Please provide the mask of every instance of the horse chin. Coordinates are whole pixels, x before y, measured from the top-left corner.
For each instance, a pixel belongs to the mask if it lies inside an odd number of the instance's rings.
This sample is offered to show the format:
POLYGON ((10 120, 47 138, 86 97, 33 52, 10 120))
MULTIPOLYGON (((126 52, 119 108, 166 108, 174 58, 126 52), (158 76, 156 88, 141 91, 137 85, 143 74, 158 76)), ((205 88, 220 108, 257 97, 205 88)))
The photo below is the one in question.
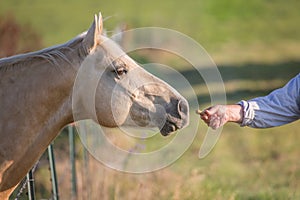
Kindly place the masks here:
POLYGON ((171 122, 167 121, 166 121, 164 125, 160 130, 161 135, 166 136, 170 135, 171 134, 177 130, 178 128, 176 125, 171 122))

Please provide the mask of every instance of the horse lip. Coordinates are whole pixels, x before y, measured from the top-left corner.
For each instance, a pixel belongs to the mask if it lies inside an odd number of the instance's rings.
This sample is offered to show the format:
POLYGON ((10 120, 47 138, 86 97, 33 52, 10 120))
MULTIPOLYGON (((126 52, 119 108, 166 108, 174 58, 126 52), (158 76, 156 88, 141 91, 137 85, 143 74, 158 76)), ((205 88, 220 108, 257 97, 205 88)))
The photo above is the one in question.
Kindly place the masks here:
POLYGON ((179 128, 175 123, 168 121, 166 121, 164 125, 161 129, 160 131, 161 135, 166 136, 167 136, 179 129, 179 128))

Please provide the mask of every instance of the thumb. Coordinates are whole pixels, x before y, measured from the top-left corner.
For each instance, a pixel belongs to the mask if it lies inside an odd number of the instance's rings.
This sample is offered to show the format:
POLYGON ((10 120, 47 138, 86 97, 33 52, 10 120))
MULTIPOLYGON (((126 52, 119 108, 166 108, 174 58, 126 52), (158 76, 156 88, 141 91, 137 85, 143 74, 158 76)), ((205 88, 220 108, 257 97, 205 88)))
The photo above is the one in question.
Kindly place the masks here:
POLYGON ((208 115, 212 115, 216 113, 217 111, 218 113, 219 107, 220 106, 216 105, 211 107, 205 111, 208 115))

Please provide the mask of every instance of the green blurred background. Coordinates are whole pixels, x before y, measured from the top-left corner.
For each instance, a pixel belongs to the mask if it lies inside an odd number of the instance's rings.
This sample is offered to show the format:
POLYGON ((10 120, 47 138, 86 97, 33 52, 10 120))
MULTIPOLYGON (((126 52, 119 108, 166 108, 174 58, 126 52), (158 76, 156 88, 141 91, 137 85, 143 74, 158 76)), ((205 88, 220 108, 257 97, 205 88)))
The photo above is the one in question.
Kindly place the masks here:
MULTIPOLYGON (((107 1, 85 0, 42 1, 34 0, 0 0, 0 53, 1 57, 34 50, 65 42, 88 29, 93 19, 93 15, 101 11, 105 19, 104 26, 110 34, 120 23, 128 28, 152 26, 174 29, 193 38, 205 48, 217 65, 224 81, 229 103, 267 94, 271 91, 282 86, 291 78, 300 72, 300 1, 296 0, 217 0, 201 1, 184 0, 121 1, 113 0, 107 1)), ((229 124, 224 127, 221 138, 211 154, 200 161, 197 156, 207 128, 201 122, 198 135, 190 148, 179 160, 169 167, 154 173, 136 175, 117 172, 97 163, 90 156, 89 175, 84 174, 86 167, 83 158, 82 147, 78 138, 77 159, 79 199, 171 199, 300 199, 300 164, 299 121, 286 126, 262 130, 240 127, 234 124, 229 124)), ((65 130, 55 141, 60 194, 62 199, 71 199, 67 141, 65 130)), ((35 175, 37 180, 36 188, 39 199, 51 197, 49 175, 44 155, 40 163, 40 167, 35 175)), ((202 109, 211 103, 203 80, 191 80, 193 86, 197 93, 200 106, 202 109)), ((184 64, 177 64, 176 69, 180 71, 187 77, 192 77, 191 72, 187 70, 184 64)))

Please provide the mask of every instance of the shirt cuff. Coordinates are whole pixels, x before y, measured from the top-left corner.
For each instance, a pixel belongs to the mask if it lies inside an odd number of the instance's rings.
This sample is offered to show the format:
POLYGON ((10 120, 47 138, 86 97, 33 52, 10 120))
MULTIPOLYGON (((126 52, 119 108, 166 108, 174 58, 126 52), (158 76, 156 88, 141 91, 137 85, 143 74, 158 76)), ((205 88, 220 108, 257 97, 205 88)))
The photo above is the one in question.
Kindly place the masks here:
POLYGON ((239 125, 244 126, 248 126, 253 122, 255 115, 255 110, 257 107, 257 106, 256 102, 248 102, 244 100, 242 100, 236 104, 238 104, 238 105, 242 106, 243 112, 243 119, 241 124, 239 125))

